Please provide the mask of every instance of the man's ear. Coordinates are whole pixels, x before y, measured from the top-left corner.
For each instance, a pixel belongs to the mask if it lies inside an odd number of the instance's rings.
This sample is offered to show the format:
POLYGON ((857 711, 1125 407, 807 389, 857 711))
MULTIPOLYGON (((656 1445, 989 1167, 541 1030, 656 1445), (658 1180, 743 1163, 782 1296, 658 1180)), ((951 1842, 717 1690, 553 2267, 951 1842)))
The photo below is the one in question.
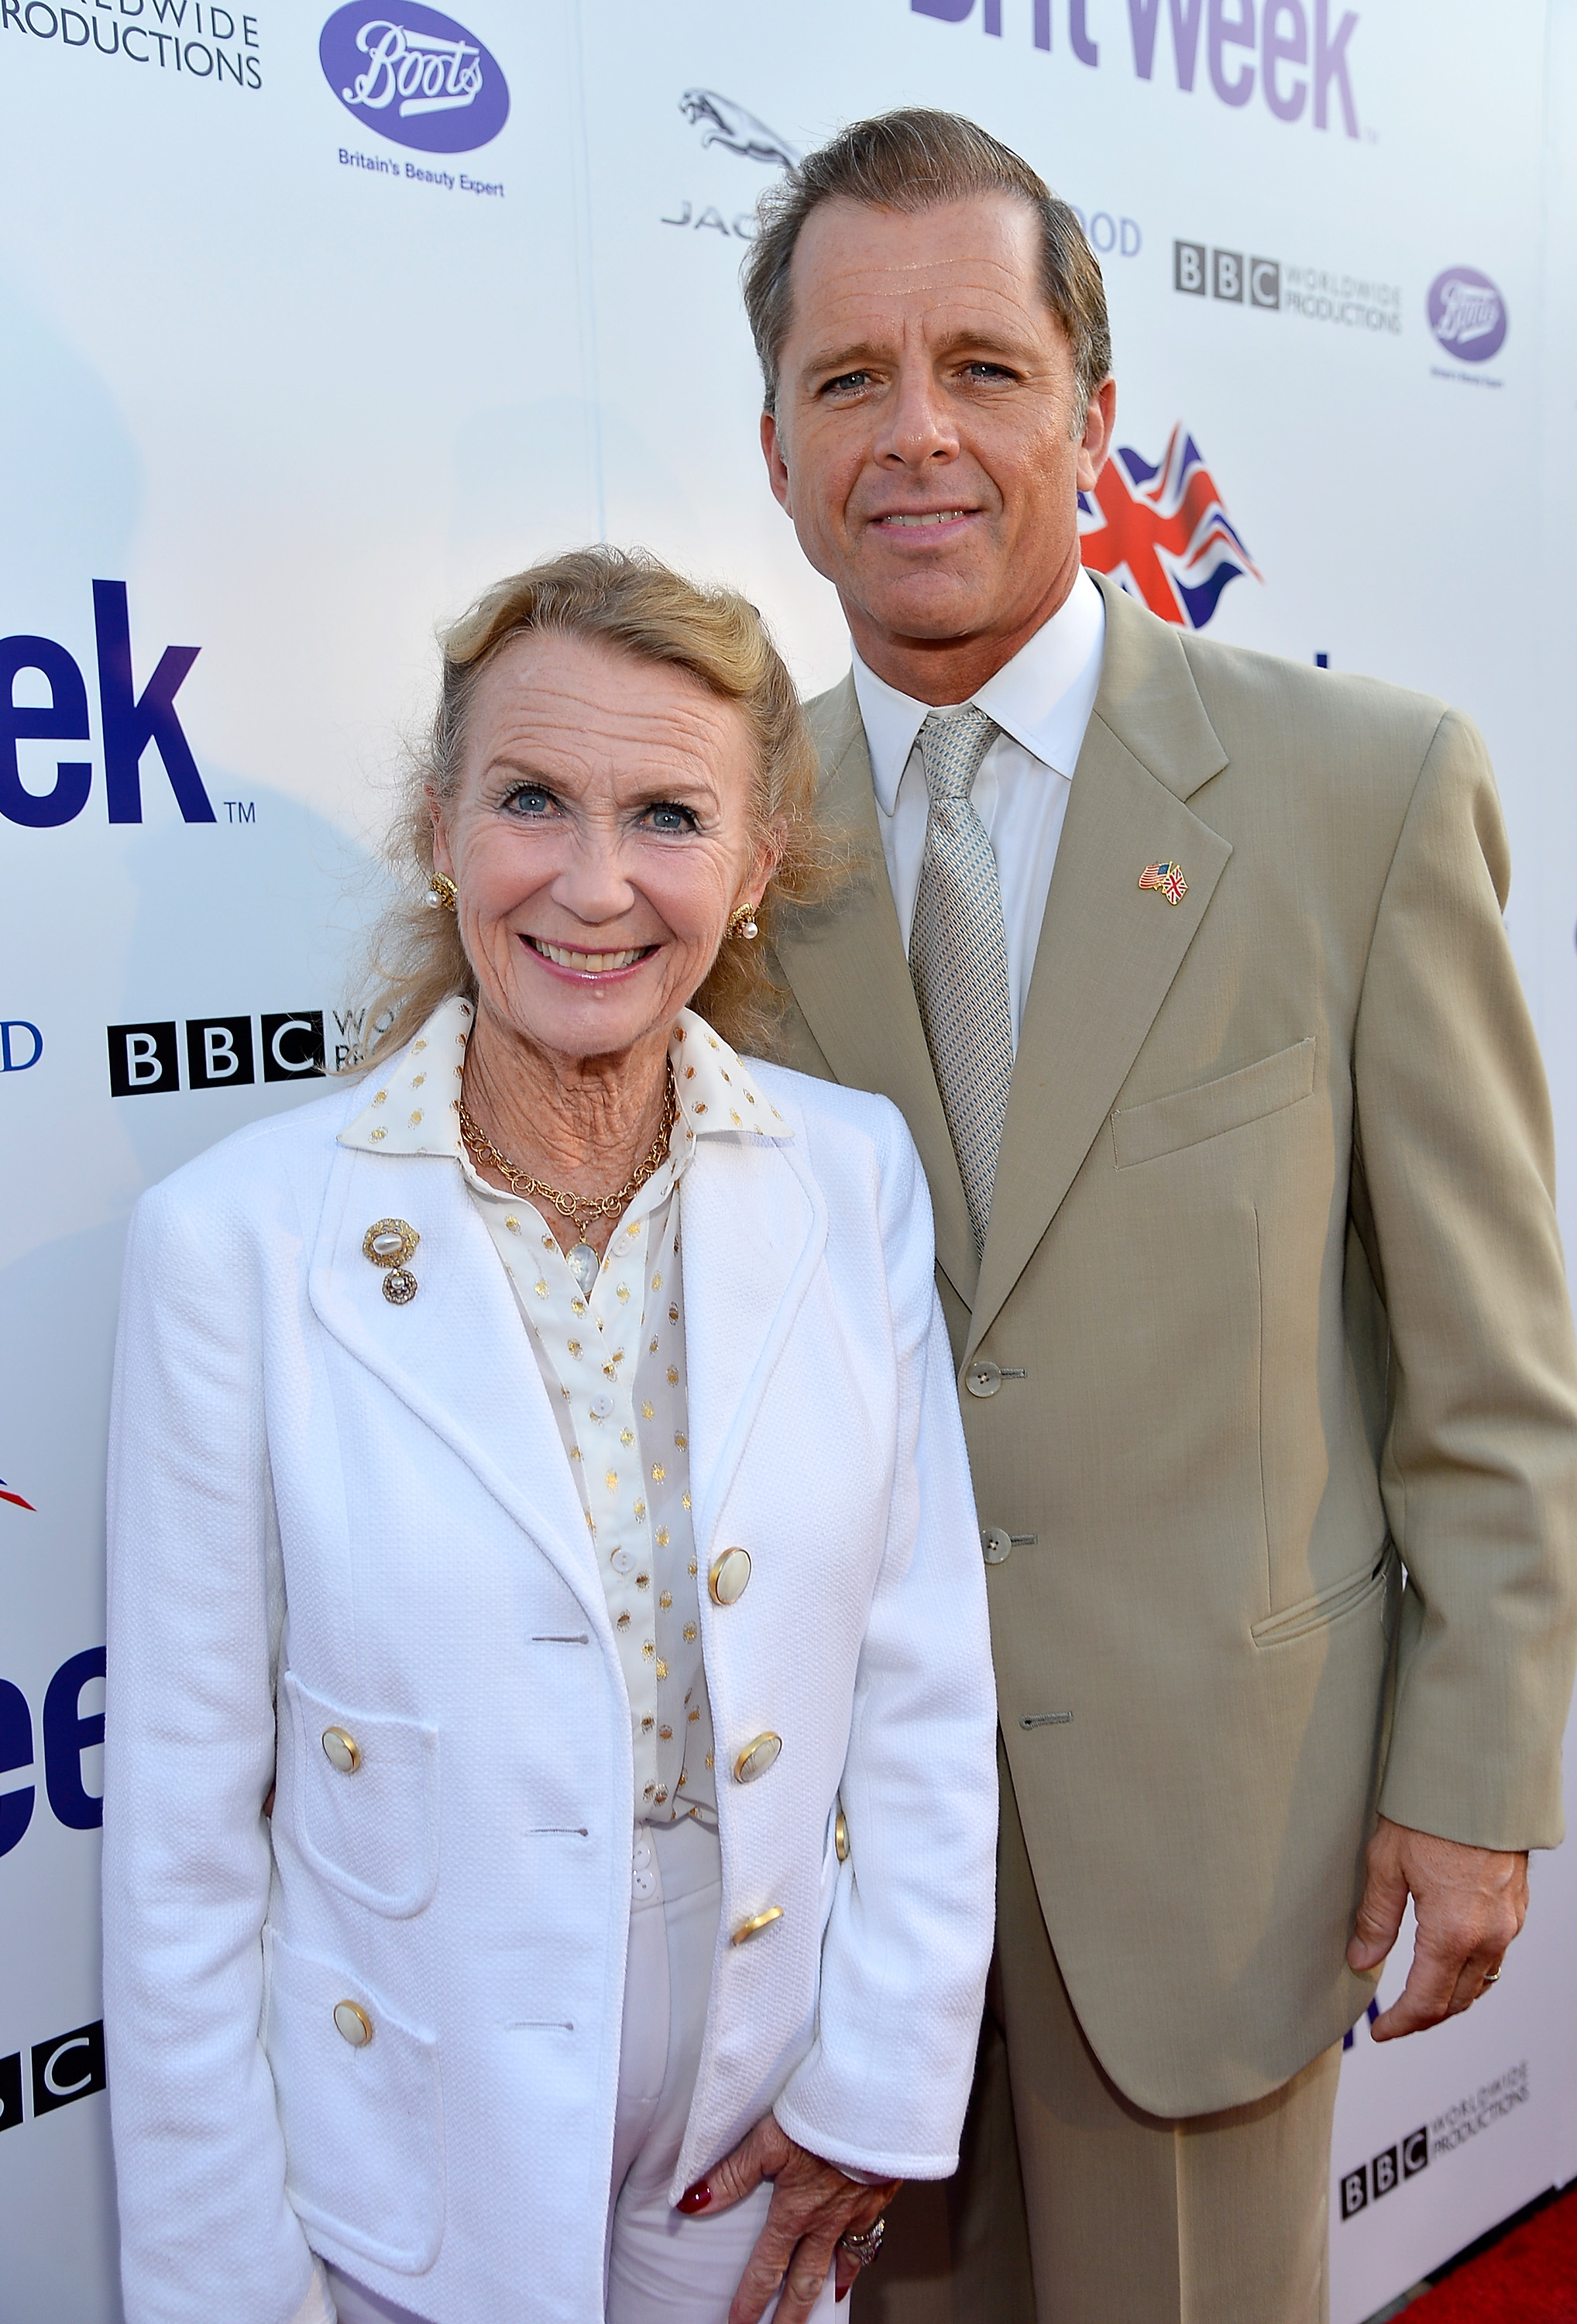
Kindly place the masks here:
POLYGON ((1089 401, 1084 430, 1080 446, 1077 463, 1077 482, 1080 492, 1092 491, 1113 447, 1117 393, 1115 379, 1109 376, 1089 401))
POLYGON ((792 519, 793 513, 789 472, 784 440, 775 414, 770 411, 763 411, 761 421, 761 440, 771 489, 779 503, 792 519))

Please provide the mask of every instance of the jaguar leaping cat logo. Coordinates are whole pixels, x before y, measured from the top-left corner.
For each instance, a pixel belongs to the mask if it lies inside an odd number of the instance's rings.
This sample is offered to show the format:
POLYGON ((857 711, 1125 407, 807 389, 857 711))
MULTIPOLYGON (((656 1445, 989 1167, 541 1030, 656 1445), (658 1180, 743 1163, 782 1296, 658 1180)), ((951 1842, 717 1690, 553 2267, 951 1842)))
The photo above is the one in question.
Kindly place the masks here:
POLYGON ((795 170, 800 159, 799 152, 756 116, 718 92, 699 88, 688 89, 679 100, 679 107, 692 125, 700 125, 703 148, 718 143, 735 154, 766 164, 795 170))

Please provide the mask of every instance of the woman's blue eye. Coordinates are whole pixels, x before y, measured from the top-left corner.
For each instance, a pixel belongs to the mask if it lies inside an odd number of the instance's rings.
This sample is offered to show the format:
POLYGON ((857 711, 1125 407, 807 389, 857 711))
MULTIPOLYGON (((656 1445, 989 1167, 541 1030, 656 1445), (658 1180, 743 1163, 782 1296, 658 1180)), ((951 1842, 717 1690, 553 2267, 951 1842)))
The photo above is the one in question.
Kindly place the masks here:
POLYGON ((649 811, 653 827, 666 833, 678 833, 689 831, 695 827, 695 818, 689 808, 672 803, 661 803, 652 807, 649 811))
POLYGON ((525 815, 540 815, 546 813, 552 803, 550 796, 545 789, 532 787, 515 792, 507 802, 512 810, 525 815))

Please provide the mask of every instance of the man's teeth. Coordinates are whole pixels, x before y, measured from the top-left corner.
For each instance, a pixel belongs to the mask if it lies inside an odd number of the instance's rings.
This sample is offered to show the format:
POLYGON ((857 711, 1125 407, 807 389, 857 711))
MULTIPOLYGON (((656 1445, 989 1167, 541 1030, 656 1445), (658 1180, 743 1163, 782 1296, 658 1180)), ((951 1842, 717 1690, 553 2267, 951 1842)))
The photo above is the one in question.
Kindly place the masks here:
POLYGON ((613 952, 584 952, 556 945, 540 939, 532 939, 535 948, 554 964, 584 973, 597 973, 627 967, 641 958, 648 947, 637 947, 613 952))
POLYGON ((890 514, 881 521, 885 523, 906 527, 933 526, 962 518, 966 512, 959 508, 919 514, 890 514))

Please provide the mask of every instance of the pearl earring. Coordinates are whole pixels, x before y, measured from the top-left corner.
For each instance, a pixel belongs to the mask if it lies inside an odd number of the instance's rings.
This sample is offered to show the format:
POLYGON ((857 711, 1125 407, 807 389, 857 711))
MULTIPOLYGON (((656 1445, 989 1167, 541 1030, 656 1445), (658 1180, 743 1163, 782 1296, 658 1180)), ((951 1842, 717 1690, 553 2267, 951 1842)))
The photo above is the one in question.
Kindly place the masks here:
POLYGON ((444 874, 434 872, 424 899, 428 908, 455 910, 456 902, 456 890, 454 882, 444 874))
POLYGON ((759 933, 753 906, 747 904, 740 907, 732 916, 728 925, 729 935, 749 941, 754 940, 759 933))

